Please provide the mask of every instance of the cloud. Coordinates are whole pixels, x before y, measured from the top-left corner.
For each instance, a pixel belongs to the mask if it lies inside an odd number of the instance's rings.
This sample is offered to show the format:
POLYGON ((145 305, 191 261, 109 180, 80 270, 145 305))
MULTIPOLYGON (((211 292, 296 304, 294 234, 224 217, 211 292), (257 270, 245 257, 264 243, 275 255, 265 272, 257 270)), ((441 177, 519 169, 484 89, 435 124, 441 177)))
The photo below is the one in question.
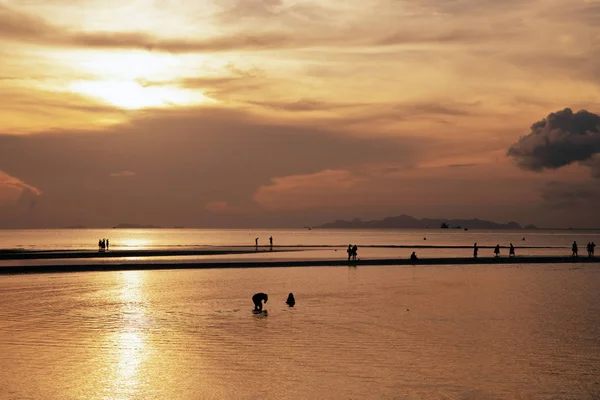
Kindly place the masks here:
POLYGON ((360 107, 362 104, 354 103, 336 103, 312 99, 301 99, 293 102, 273 101, 248 101, 249 104, 255 105, 279 111, 300 112, 325 111, 345 108, 360 107))
POLYGON ((15 10, 6 6, 0 5, 0 37, 6 39, 61 46, 97 48, 142 49, 175 53, 192 52, 214 52, 229 51, 290 48, 309 46, 320 44, 317 38, 306 35, 300 37, 281 31, 254 33, 232 33, 220 36, 198 39, 165 39, 141 32, 88 32, 74 31, 68 28, 52 24, 40 17, 15 10))
POLYGON ((126 170, 125 170, 124 171, 116 172, 110 174, 111 177, 132 177, 138 175, 134 172, 126 170))
POLYGON ((37 198, 42 194, 40 190, 33 186, 25 183, 25 182, 2 171, 0 171, 0 212, 4 213, 12 209, 12 212, 17 213, 24 211, 29 211, 33 209, 37 203, 37 198))
POLYGON ((224 201, 212 201, 214 202, 209 202, 205 204, 204 208, 211 213, 216 214, 236 214, 243 213, 243 210, 241 208, 232 206, 224 201))
POLYGON ((519 167, 526 170, 539 171, 546 169, 557 169, 576 162, 582 162, 590 160, 595 154, 600 153, 600 116, 596 114, 583 110, 573 113, 571 109, 565 108, 564 110, 549 114, 546 118, 533 124, 529 134, 522 137, 508 149, 507 153, 519 167))
POLYGON ((596 156, 595 158, 590 161, 588 165, 591 167, 592 171, 592 177, 596 179, 600 179, 600 156, 596 156))
POLYGON ((354 175, 348 170, 324 170, 316 173, 273 178, 270 184, 260 187, 254 196, 254 200, 263 207, 272 210, 300 210, 326 206, 339 202, 341 196, 346 196, 350 190, 366 179, 354 175))
POLYGON ((470 21, 467 29, 463 23, 433 20, 430 14, 419 15, 418 21, 399 27, 395 19, 403 16, 403 8, 392 2, 385 6, 391 11, 385 14, 376 14, 357 20, 353 13, 340 17, 339 10, 325 8, 316 4, 303 4, 287 5, 278 0, 244 1, 237 2, 233 7, 211 16, 220 27, 221 35, 207 37, 190 35, 185 38, 161 37, 156 32, 128 31, 81 31, 55 24, 41 17, 0 5, 0 35, 1 39, 57 46, 108 49, 139 49, 175 53, 300 49, 331 47, 360 49, 366 47, 383 47, 403 45, 442 44, 473 44, 504 40, 508 34, 514 34, 509 25, 502 29, 502 35, 498 34, 497 26, 470 21), (365 29, 376 21, 383 25, 379 29, 365 29), (423 24, 427 25, 428 29, 423 29, 423 24))
POLYGON ((479 164, 473 163, 467 163, 463 164, 452 164, 446 166, 449 168, 461 168, 477 166, 479 164))
POLYGON ((541 190, 541 196, 545 204, 551 208, 572 210, 577 207, 585 209, 595 209, 600 202, 600 185, 595 181, 590 180, 586 182, 560 182, 552 181, 547 183, 541 190))
MULTIPOLYGON (((90 226, 111 226, 123 220, 165 226, 256 226, 268 220, 267 212, 258 209, 252 198, 257 189, 279 176, 309 175, 325 170, 342 170, 348 166, 390 162, 399 167, 416 162, 427 143, 418 138, 357 136, 321 129, 307 123, 302 125, 267 120, 244 112, 209 107, 175 110, 154 110, 132 114, 133 119, 125 124, 106 127, 101 131, 85 130, 60 130, 24 135, 0 135, 0 168, 27 182, 36 182, 38 189, 45 192, 36 205, 36 217, 14 226, 39 227, 65 226, 75 224, 90 226), (135 179, 127 179, 125 171, 136 172, 135 179)), ((281 216, 269 223, 286 227, 291 219, 281 216)))

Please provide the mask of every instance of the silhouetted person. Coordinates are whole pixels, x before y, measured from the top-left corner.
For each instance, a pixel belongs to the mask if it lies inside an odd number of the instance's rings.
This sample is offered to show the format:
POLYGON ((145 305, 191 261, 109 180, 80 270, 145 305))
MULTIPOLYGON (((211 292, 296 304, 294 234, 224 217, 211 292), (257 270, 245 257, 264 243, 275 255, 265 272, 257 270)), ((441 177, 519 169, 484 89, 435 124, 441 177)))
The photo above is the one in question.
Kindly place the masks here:
POLYGON ((474 243, 473 250, 473 257, 476 258, 478 257, 478 248, 477 243, 474 243))
POLYGON ((286 304, 290 307, 294 307, 295 303, 295 299, 293 293, 289 293, 288 297, 286 301, 286 304))
POLYGON ((100 238, 98 242, 99 250, 99 252, 102 248, 102 241, 100 238))
POLYGON ((255 306, 254 311, 262 311, 262 300, 266 304, 268 300, 268 295, 264 293, 257 293, 252 296, 252 300, 255 306))
POLYGON ((352 258, 353 260, 357 260, 357 245, 353 245, 352 248, 352 258))
POLYGON ((353 250, 352 251, 352 246, 353 245, 349 244, 347 249, 348 257, 348 261, 352 260, 351 259, 353 250))
POLYGON ((257 252, 258 248, 258 242, 259 238, 257 238, 259 237, 255 238, 255 249, 257 252))
POLYGON ((594 257, 596 244, 594 243, 596 242, 591 242, 591 256, 594 257))
POLYGON ((109 239, 106 239, 106 250, 110 249, 109 248, 109 239))
POLYGON ((586 248, 588 255, 588 257, 591 257, 592 256, 591 249, 591 242, 588 242, 587 246, 586 244, 586 248))
POLYGON ((416 262, 418 259, 415 252, 412 252, 411 257, 410 255, 410 259, 412 262, 416 262))
POLYGON ((273 249, 273 239, 271 235, 269 239, 270 247, 270 251, 274 250, 273 249))
POLYGON ((578 247, 576 241, 574 241, 572 245, 572 257, 577 257, 578 255, 578 247))
POLYGON ((495 247, 494 251, 495 257, 499 257, 500 251, 500 247, 498 243, 495 247))
POLYGON ((512 243, 510 243, 509 252, 509 257, 515 257, 515 249, 512 243))

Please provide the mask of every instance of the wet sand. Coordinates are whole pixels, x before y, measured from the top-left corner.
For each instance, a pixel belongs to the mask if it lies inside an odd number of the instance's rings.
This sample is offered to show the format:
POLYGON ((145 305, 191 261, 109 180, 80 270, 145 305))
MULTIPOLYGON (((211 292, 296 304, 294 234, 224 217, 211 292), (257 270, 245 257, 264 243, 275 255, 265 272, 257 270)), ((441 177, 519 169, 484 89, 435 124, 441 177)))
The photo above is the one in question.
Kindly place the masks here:
MULTIPOLYGON (((336 267, 395 266, 459 265, 490 265, 523 264, 600 263, 599 257, 533 256, 520 256, 511 258, 507 257, 482 257, 478 258, 466 257, 425 258, 414 261, 407 259, 394 258, 380 259, 362 259, 349 262, 345 259, 313 260, 287 260, 283 261, 263 260, 252 261, 244 260, 213 260, 185 262, 178 261, 170 262, 151 262, 151 260, 139 260, 123 263, 101 264, 43 265, 8 266, 0 268, 0 275, 19 274, 32 274, 78 272, 108 271, 184 269, 250 268, 289 267, 322 267, 327 266, 336 267)), ((182 255, 182 251, 131 251, 129 252, 120 252, 114 257, 124 257, 123 253, 134 253, 138 256, 160 253, 166 255, 182 255)), ((97 252, 84 253, 80 252, 70 252, 68 253, 46 253, 44 254, 61 255, 70 254, 72 258, 82 258, 99 257, 97 252)), ((203 254, 243 254, 254 253, 253 251, 237 252, 223 250, 219 253, 200 253, 193 251, 194 255, 203 254)), ((114 253, 106 252, 107 256, 114 253)))
POLYGON ((283 248, 270 250, 261 247, 257 250, 253 247, 225 247, 221 248, 199 249, 173 250, 112 250, 104 251, 56 250, 51 251, 41 250, 0 250, 0 260, 25 260, 48 259, 78 259, 101 258, 144 257, 187 256, 225 255, 246 254, 251 254, 268 251, 271 253, 280 252, 299 251, 292 249, 285 249, 283 248))

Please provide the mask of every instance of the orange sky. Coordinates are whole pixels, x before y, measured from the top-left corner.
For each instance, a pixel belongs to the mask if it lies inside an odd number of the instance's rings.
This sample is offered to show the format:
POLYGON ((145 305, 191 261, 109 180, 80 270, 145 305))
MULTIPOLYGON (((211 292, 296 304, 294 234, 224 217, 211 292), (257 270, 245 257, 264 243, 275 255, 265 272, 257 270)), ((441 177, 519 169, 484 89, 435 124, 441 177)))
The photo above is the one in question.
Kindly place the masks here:
POLYGON ((407 213, 419 217, 478 218, 553 226, 600 227, 598 180, 589 170, 600 150, 594 135, 590 154, 535 172, 507 157, 507 150, 538 121, 563 108, 600 112, 600 1, 516 0, 377 0, 367 3, 356 0, 293 1, 283 0, 138 0, 125 2, 113 0, 0 0, 0 227, 110 226, 123 222, 189 227, 302 226, 342 218, 376 218, 407 213))

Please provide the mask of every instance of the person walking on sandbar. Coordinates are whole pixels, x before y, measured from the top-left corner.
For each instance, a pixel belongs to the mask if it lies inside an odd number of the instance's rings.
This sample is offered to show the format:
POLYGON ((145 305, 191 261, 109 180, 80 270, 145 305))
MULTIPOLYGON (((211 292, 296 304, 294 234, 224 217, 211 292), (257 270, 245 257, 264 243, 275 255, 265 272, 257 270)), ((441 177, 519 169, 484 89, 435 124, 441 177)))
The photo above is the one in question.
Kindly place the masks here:
POLYGON ((473 250, 473 257, 476 258, 478 257, 478 248, 477 243, 474 243, 473 250))
POLYGON ((495 257, 499 257, 500 253, 500 247, 498 243, 495 247, 494 251, 495 257))
POLYGON ((252 296, 252 300, 255 306, 254 311, 262 311, 262 300, 266 304, 268 300, 268 295, 264 293, 257 293, 252 296))
POLYGON ((512 243, 510 243, 509 252, 509 257, 515 257, 515 249, 512 243))
POLYGON ((271 235, 269 238, 270 247, 270 251, 274 250, 273 249, 273 238, 271 235))
POLYGON ((574 241, 572 245, 572 257, 578 257, 578 247, 576 241, 574 241))

